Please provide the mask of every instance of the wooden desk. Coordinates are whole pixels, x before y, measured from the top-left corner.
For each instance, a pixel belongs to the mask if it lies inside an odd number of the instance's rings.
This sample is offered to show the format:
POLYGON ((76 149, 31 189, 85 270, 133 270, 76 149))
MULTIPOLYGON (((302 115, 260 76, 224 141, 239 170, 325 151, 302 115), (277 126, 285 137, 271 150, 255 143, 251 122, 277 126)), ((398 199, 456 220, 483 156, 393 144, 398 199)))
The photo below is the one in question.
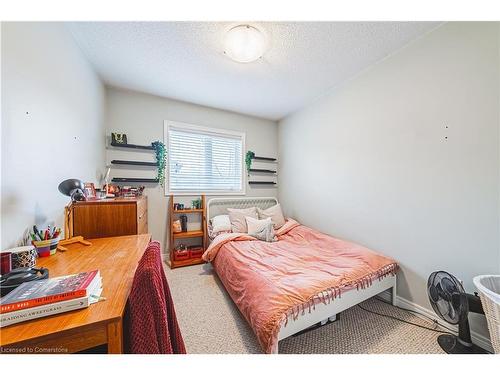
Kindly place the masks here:
POLYGON ((107 300, 96 303, 84 309, 64 313, 17 324, 0 329, 0 345, 3 353, 15 352, 28 353, 71 353, 87 349, 104 344, 108 344, 108 353, 123 353, 122 324, 122 319, 137 265, 151 239, 149 234, 93 239, 91 247, 78 244, 68 245, 68 252, 58 252, 52 256, 38 259, 37 267, 45 267, 49 269, 49 277, 53 277, 77 273, 84 271, 100 270, 103 282, 103 290, 102 294, 107 300))

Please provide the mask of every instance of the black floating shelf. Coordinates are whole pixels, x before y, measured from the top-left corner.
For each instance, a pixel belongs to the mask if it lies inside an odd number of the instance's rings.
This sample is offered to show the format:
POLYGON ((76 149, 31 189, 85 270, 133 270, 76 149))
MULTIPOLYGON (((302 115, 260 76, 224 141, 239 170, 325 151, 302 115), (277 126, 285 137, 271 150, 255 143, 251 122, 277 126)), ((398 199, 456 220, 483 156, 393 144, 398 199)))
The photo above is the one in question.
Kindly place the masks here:
POLYGON ((252 159, 256 160, 267 161, 276 161, 276 158, 262 157, 258 156, 254 156, 252 159))
POLYGON ((115 147, 126 148, 139 149, 150 150, 154 150, 153 146, 149 145, 149 146, 142 145, 128 144, 123 144, 111 143, 111 146, 115 147))
POLYGON ((112 182, 133 182, 154 183, 158 183, 159 181, 158 179, 140 178, 114 178, 113 177, 112 182))
POLYGON ((144 166, 148 166, 157 167, 159 163, 155 162, 147 162, 139 161, 119 160, 113 160, 112 159, 111 164, 120 165, 127 165, 144 166))
POLYGON ((247 183, 251 184, 256 185, 276 185, 276 182, 268 181, 250 181, 247 183))
POLYGON ((258 169, 252 168, 248 170, 250 171, 249 172, 267 173, 271 173, 273 174, 277 172, 273 170, 263 169, 258 169))

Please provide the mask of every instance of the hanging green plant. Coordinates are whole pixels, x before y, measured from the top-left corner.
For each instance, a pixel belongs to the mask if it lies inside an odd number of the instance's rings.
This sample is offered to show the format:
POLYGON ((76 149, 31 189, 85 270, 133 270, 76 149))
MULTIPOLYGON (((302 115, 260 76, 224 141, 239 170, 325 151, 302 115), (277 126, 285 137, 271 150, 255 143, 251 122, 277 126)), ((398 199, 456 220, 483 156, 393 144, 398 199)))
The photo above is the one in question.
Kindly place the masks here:
POLYGON ((251 168, 252 160, 255 156, 255 153, 252 151, 247 151, 245 159, 245 161, 247 169, 247 172, 248 174, 251 168))
POLYGON ((156 160, 158 164, 158 172, 157 179, 158 179, 161 186, 164 187, 165 179, 165 174, 166 158, 167 152, 164 143, 159 141, 156 141, 152 143, 152 147, 154 148, 156 156, 156 160))

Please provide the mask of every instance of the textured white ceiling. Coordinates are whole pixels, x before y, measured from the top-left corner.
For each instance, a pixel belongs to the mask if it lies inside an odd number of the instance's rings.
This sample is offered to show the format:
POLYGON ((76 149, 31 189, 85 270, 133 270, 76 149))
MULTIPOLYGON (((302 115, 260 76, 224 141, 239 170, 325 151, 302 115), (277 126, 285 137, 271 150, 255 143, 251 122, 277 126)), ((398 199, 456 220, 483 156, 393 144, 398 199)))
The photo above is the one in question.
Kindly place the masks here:
POLYGON ((261 60, 246 65, 234 62, 223 55, 223 39, 226 31, 239 23, 223 22, 83 22, 67 24, 75 39, 104 82, 110 85, 265 118, 277 120, 301 108, 333 87, 378 61, 439 24, 434 22, 249 22, 265 33, 269 47, 261 60))

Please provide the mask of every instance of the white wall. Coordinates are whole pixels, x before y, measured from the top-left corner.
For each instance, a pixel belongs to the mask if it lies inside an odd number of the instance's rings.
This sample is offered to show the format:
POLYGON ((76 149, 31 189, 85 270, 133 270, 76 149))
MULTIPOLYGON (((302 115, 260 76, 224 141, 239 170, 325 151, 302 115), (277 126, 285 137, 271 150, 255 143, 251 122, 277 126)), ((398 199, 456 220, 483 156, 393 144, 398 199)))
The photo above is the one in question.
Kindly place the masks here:
POLYGON ((22 239, 24 231, 35 223, 39 225, 54 224, 63 227, 63 210, 69 199, 58 192, 58 183, 67 178, 79 178, 85 181, 97 182, 104 166, 105 155, 103 114, 104 104, 104 88, 63 25, 56 23, 3 23, 1 36, 2 82, 2 165, 2 203, 1 247, 5 248, 16 245, 22 239))
MULTIPOLYGON (((169 120, 216 128, 227 129, 246 133, 246 149, 255 151, 257 155, 272 157, 277 157, 277 141, 278 131, 276 122, 183 102, 146 94, 114 88, 107 88, 106 113, 106 133, 109 138, 111 132, 126 133, 129 143, 142 144, 146 145, 156 140, 163 141, 164 131, 164 120, 169 120)), ((154 239, 162 242, 162 249, 166 251, 168 218, 167 216, 168 198, 165 194, 165 189, 158 185, 154 185, 146 187, 146 193, 148 197, 148 225, 154 239)), ((150 152, 122 151, 107 147, 107 162, 116 159, 121 159, 154 161, 154 154, 150 152)), ((112 168, 111 177, 140 177, 155 178, 157 172, 153 170, 122 168, 112 168)), ((277 196, 277 188, 262 187, 252 188, 247 185, 246 196, 277 196)), ((199 224, 194 216, 189 216, 189 223, 195 226, 199 224)), ((192 198, 188 197, 182 201, 189 203, 192 198)))
MULTIPOLYGON (((448 23, 387 58, 304 109, 279 122, 280 200, 289 215, 308 225, 330 234, 357 242, 395 258, 402 267, 398 281, 398 293, 405 298, 429 309, 426 289, 427 276, 434 270, 448 270, 464 281, 467 290, 473 291, 472 277, 479 274, 499 273, 500 256, 499 237, 499 168, 499 42, 498 23, 448 23)), ((486 334, 485 319, 473 316, 472 328, 486 334)))

